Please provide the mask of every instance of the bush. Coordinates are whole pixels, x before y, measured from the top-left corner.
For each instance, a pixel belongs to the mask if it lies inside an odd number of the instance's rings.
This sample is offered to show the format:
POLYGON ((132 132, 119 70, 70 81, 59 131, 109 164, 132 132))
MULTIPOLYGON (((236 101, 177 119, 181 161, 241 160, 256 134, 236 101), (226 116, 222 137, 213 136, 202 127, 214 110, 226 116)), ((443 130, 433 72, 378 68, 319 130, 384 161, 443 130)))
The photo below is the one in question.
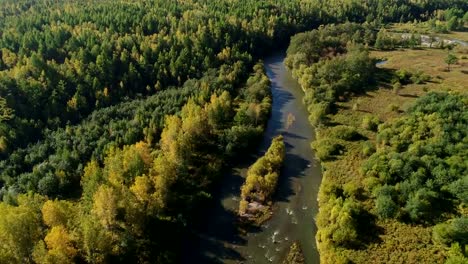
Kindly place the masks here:
MULTIPOLYGON (((331 174, 330 171, 324 171, 323 176, 323 180, 320 186, 319 197, 320 201, 324 200, 320 198, 324 198, 328 199, 332 198, 337 198, 343 196, 343 189, 337 184, 336 184, 330 180, 326 180, 329 175, 331 174)), ((328 201, 324 201, 322 202, 326 202, 328 201)))
POLYGON ((362 128, 372 131, 376 131, 378 126, 380 122, 379 118, 375 116, 371 115, 367 115, 363 118, 362 123, 362 128))
POLYGON ((362 154, 364 157, 368 157, 374 153, 375 153, 376 150, 374 146, 371 142, 367 141, 362 144, 362 154))
POLYGON ((344 140, 351 140, 356 139, 360 135, 354 127, 343 125, 333 127, 330 131, 330 137, 331 137, 344 140))
POLYGON ((379 217, 384 218, 391 218, 395 216, 397 212, 399 207, 398 206, 389 195, 380 195, 376 200, 376 211, 379 217))
POLYGON ((222 136, 222 140, 225 144, 226 147, 225 150, 226 155, 230 156, 234 156, 238 153, 242 151, 247 151, 256 146, 256 143, 260 137, 263 130, 259 127, 245 126, 241 125, 239 126, 234 126, 229 129, 225 130, 224 134, 222 136))
POLYGON ((291 245, 291 246, 288 253, 286 258, 283 262, 283 264, 300 264, 305 263, 304 257, 301 249, 299 243, 295 242, 291 245))
POLYGON ((309 121, 313 126, 317 126, 325 122, 326 118, 326 114, 328 113, 329 105, 326 103, 322 102, 322 103, 313 104, 309 105, 308 110, 310 114, 309 117, 309 121))
POLYGON ((335 205, 331 212, 337 212, 336 219, 334 219, 335 223, 331 226, 335 228, 335 230, 332 235, 332 240, 336 246, 348 247, 354 245, 358 240, 358 236, 357 229, 358 223, 356 220, 357 216, 361 214, 362 209, 360 204, 356 200, 349 198, 351 199, 345 199, 341 207, 340 204, 335 205))
POLYGON ((412 75, 410 72, 404 69, 400 69, 395 72, 394 81, 393 79, 392 83, 400 82, 402 84, 407 84, 410 82, 410 78, 412 75))
POLYGON ((434 199, 438 195, 434 192, 423 188, 418 190, 415 194, 410 196, 406 204, 405 208, 404 208, 411 220, 415 222, 418 222, 427 218, 431 213, 432 206, 431 206, 434 199))
POLYGON ((361 190, 359 186, 354 182, 349 182, 345 184, 344 184, 343 188, 343 192, 346 197, 357 197, 359 194, 361 190))
POLYGON ((335 155, 339 154, 343 147, 342 145, 338 143, 335 139, 323 139, 321 140, 317 140, 312 143, 312 148, 315 150, 317 158, 323 161, 325 161, 330 159, 335 155))
POLYGON ((449 251, 447 256, 447 260, 444 264, 467 264, 468 262, 467 251, 468 253, 468 248, 465 244, 464 248, 458 243, 453 243, 449 251))
POLYGON ((59 182, 56 176, 51 173, 48 173, 45 177, 40 180, 39 179, 38 188, 38 192, 44 195, 53 195, 59 191, 59 182))
POLYGON ((364 179, 363 183, 367 190, 370 191, 374 189, 378 186, 382 184, 382 182, 379 178, 373 177, 368 177, 364 179))
POLYGON ((434 225, 433 232, 433 240, 436 242, 444 244, 450 244, 452 241, 451 236, 451 232, 452 232, 450 224, 444 223, 442 223, 435 226, 434 225))
POLYGON ((447 222, 436 225, 433 229, 433 237, 434 241, 448 245, 457 242, 463 245, 468 244, 468 217, 463 216, 463 217, 453 219, 447 222))
POLYGON ((421 84, 430 81, 431 78, 430 75, 425 74, 421 71, 416 71, 415 74, 414 72, 410 78, 410 81, 415 84, 421 84))
POLYGON ((390 106, 389 104, 387 108, 388 110, 389 111, 394 112, 398 112, 399 110, 399 106, 395 104, 390 104, 390 106))
POLYGON ((399 92, 402 88, 402 86, 400 82, 398 81, 394 83, 393 86, 393 93, 397 95, 399 94, 399 92))

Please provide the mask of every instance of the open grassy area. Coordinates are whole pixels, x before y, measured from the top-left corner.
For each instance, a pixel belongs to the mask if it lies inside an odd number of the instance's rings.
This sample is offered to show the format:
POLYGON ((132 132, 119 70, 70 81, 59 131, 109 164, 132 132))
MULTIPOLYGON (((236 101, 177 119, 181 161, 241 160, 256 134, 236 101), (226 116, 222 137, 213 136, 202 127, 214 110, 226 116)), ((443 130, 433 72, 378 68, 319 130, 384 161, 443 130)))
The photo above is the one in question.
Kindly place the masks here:
POLYGON ((468 77, 468 48, 457 47, 451 52, 458 57, 458 63, 450 66, 450 72, 447 71, 447 65, 445 62, 448 52, 447 50, 435 49, 431 49, 409 50, 409 49, 393 51, 374 51, 370 54, 377 58, 387 59, 389 61, 380 67, 384 69, 396 70, 401 69, 407 69, 411 71, 422 71, 432 77, 431 81, 423 85, 410 85, 407 87, 403 87, 407 90, 406 92, 414 93, 422 89, 413 89, 415 86, 419 88, 424 87, 431 89, 440 89, 441 84, 445 88, 455 91, 459 91, 466 87, 466 81, 468 77))
MULTIPOLYGON (((323 180, 320 197, 325 198, 326 186, 331 183, 343 186, 350 183, 358 187, 363 204, 372 213, 373 201, 368 198, 370 194, 365 190, 364 177, 360 168, 366 158, 362 153, 363 145, 367 141, 375 143, 377 133, 363 127, 362 122, 365 117, 370 115, 377 116, 382 123, 403 115, 405 110, 414 103, 417 98, 431 91, 451 91, 463 93, 468 92, 468 61, 466 51, 462 49, 455 49, 451 52, 458 57, 459 61, 456 65, 451 65, 451 71, 447 71, 447 66, 444 61, 447 56, 447 50, 433 49, 427 49, 411 50, 405 49, 392 51, 372 51, 371 56, 388 61, 384 64, 379 66, 381 76, 400 69, 404 69, 410 72, 420 71, 430 76, 430 81, 420 84, 407 84, 402 86, 398 93, 394 92, 390 83, 381 78, 376 89, 365 94, 357 96, 346 102, 337 103, 339 110, 334 114, 329 116, 331 124, 355 127, 357 131, 362 137, 351 141, 340 140, 340 144, 345 147, 335 160, 321 162, 326 170, 323 180)), ((371 237, 365 245, 356 250, 350 249, 342 249, 334 254, 334 259, 322 256, 329 263, 376 263, 444 263, 447 251, 442 245, 432 243, 432 227, 406 223, 392 219, 388 220, 375 219, 374 228, 369 222, 371 237)), ((334 127, 325 127, 318 130, 318 141, 322 137, 326 137, 334 127)), ((459 33, 455 38, 468 39, 468 33, 459 33)), ((320 252, 328 251, 327 245, 320 244, 320 252)), ((320 207, 324 207, 328 201, 320 199, 320 207)))
POLYGON ((353 98, 350 102, 342 103, 343 109, 339 114, 344 113, 347 115, 361 115, 365 113, 372 113, 378 116, 382 122, 400 115, 400 111, 390 111, 390 105, 398 105, 399 110, 403 111, 414 102, 416 98, 430 91, 456 91, 461 92, 466 91, 468 84, 468 55, 456 48, 453 52, 459 59, 458 63, 450 66, 451 72, 447 71, 447 65, 444 61, 447 55, 447 51, 438 49, 428 49, 414 50, 404 49, 406 50, 386 51, 374 51, 370 54, 376 58, 387 59, 386 63, 380 66, 383 69, 394 71, 404 69, 413 72, 421 71, 430 76, 431 80, 422 84, 411 84, 403 85, 397 96, 392 90, 390 84, 381 84, 378 90, 369 92, 366 95, 353 98), (346 107, 352 108, 357 102, 359 113, 346 113, 346 107))
POLYGON ((453 31, 449 33, 437 33, 431 28, 427 22, 422 23, 398 23, 390 24, 388 28, 390 31, 395 32, 404 33, 402 32, 415 33, 424 34, 438 36, 443 38, 452 39, 458 39, 464 41, 468 41, 468 28, 465 24, 464 30, 457 31, 453 31))

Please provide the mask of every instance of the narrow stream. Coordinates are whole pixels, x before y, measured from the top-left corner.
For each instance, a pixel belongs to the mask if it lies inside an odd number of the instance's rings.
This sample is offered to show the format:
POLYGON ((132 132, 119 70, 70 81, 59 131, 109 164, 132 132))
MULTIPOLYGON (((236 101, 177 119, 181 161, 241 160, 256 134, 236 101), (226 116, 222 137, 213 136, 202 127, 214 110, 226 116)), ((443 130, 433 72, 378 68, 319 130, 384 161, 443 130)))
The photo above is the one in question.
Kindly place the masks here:
POLYGON ((259 151, 258 155, 262 155, 269 146, 273 137, 280 134, 284 136, 287 149, 285 161, 280 177, 275 201, 273 217, 257 230, 252 230, 246 234, 240 234, 236 225, 240 191, 248 166, 254 162, 256 157, 250 163, 234 168, 230 174, 225 177, 215 204, 209 214, 205 216, 204 230, 198 237, 198 247, 189 249, 183 263, 281 263, 293 241, 298 241, 302 247, 307 264, 320 263, 315 241, 316 228, 314 218, 318 212, 317 195, 321 179, 321 171, 319 163, 315 160, 310 144, 314 137, 314 131, 308 120, 308 114, 305 106, 302 102, 303 93, 297 82, 286 69, 283 63, 285 53, 269 56, 264 62, 268 76, 271 80, 273 97, 272 114, 267 126, 259 151), (293 115, 295 119, 291 126, 287 127, 287 115, 293 115))

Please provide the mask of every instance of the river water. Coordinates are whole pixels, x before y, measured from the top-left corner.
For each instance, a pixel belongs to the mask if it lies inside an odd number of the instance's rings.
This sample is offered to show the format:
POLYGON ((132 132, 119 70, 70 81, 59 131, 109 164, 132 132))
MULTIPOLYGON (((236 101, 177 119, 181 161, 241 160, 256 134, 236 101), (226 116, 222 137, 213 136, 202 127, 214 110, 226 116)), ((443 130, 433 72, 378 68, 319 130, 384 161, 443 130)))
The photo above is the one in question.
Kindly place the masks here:
POLYGON ((297 240, 303 249, 305 259, 307 264, 320 263, 315 240, 316 228, 314 219, 318 210, 317 195, 321 179, 321 169, 319 163, 315 159, 310 144, 314 138, 314 131, 308 120, 308 114, 305 106, 302 102, 303 93, 298 84, 284 66, 283 62, 285 57, 285 53, 279 53, 268 57, 264 61, 267 74, 270 79, 273 98, 271 117, 268 122, 266 130, 257 155, 248 162, 235 168, 225 176, 219 190, 215 203, 204 218, 202 231, 197 234, 196 242, 197 246, 192 246, 183 257, 184 263, 281 263, 292 243, 297 240), (262 227, 243 234, 239 232, 237 224, 237 211, 239 203, 240 187, 244 181, 247 169, 269 146, 273 137, 283 134, 286 145, 286 156, 279 180, 277 192, 275 196, 274 213, 271 219, 264 223, 262 227), (295 120, 289 127, 287 122, 288 116, 293 116, 295 120))

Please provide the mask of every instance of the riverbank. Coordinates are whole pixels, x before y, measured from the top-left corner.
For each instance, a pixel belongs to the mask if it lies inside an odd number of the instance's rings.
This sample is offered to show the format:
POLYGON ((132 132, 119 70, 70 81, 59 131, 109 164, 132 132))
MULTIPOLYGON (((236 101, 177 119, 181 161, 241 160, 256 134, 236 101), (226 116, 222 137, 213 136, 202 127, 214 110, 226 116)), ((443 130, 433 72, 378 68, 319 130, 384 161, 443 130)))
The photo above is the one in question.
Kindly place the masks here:
POLYGON ((247 162, 232 169, 231 173, 225 176, 220 188, 220 192, 216 194, 215 202, 211 211, 205 216, 206 222, 198 235, 198 247, 192 248, 183 263, 272 263, 279 263, 285 258, 288 251, 293 242, 297 241, 304 250, 305 263, 319 263, 319 258, 316 247, 314 219, 317 213, 317 195, 321 180, 321 169, 310 147, 310 143, 314 138, 314 131, 307 119, 308 115, 306 107, 302 102, 303 93, 297 82, 286 69, 283 63, 285 56, 284 52, 270 56, 264 60, 267 75, 271 82, 271 88, 273 100, 271 116, 257 154, 247 162), (245 233, 240 232, 238 223, 237 213, 240 195, 240 187, 244 180, 248 168, 259 156, 263 155, 270 144, 272 137, 283 135, 286 147, 285 159, 278 182, 278 187, 274 197, 273 216, 258 228, 254 228, 245 233), (295 121, 289 124, 288 119, 290 115, 294 116, 295 121))

